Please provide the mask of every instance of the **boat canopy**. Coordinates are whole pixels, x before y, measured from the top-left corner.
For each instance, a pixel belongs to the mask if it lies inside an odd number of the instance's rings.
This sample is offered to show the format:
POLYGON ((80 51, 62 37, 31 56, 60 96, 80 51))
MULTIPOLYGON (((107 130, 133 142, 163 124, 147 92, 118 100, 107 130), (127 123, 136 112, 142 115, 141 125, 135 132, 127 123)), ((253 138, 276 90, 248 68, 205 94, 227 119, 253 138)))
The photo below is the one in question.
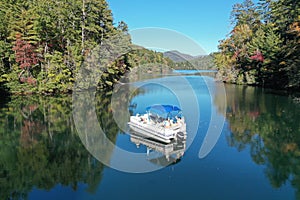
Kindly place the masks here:
POLYGON ((151 111, 155 112, 159 112, 163 114, 164 113, 170 113, 176 111, 176 112, 180 112, 182 110, 179 107, 171 105, 153 105, 146 108, 147 113, 148 112, 151 111))

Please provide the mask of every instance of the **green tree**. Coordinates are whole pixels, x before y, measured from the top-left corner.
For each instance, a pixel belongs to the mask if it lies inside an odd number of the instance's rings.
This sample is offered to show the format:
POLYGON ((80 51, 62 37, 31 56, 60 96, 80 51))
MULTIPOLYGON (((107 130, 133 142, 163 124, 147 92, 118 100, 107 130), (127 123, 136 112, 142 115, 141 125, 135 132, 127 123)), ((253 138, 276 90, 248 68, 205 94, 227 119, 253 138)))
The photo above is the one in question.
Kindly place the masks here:
POLYGON ((240 4, 240 3, 235 4, 233 7, 231 15, 231 21, 232 25, 237 26, 247 24, 251 29, 258 25, 259 25, 259 14, 257 11, 257 7, 253 2, 252 0, 245 0, 244 2, 240 4))
POLYGON ((248 0, 241 4, 236 4, 233 9, 232 13, 234 28, 227 38, 221 41, 219 47, 219 52, 214 55, 216 64, 219 70, 218 74, 218 78, 226 82, 261 85, 261 86, 296 90, 300 88, 299 61, 298 57, 300 45, 299 44, 299 28, 300 4, 296 1, 285 1, 281 0, 277 1, 267 0, 260 0, 257 6, 248 0))
POLYGON ((255 35, 249 44, 249 52, 253 54, 250 58, 252 61, 252 67, 258 71, 256 81, 259 85, 268 86, 278 87, 283 84, 287 84, 284 82, 286 79, 285 74, 281 72, 280 63, 281 61, 277 58, 280 58, 281 53, 281 48, 283 44, 283 41, 280 35, 276 33, 274 29, 268 25, 263 25, 256 31, 255 35), (257 58, 259 52, 261 55, 261 59, 257 58))

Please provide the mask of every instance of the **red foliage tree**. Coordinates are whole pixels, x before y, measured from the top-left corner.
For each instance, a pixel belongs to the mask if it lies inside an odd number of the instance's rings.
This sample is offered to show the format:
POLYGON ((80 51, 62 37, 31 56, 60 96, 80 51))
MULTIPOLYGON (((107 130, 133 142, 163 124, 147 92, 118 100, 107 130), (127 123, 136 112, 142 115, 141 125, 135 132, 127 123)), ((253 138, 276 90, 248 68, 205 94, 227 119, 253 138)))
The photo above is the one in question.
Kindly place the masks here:
POLYGON ((264 62, 264 58, 262 53, 258 50, 254 53, 254 55, 249 58, 252 60, 254 60, 260 62, 264 62))
MULTIPOLYGON (((39 62, 38 56, 36 52, 36 47, 27 41, 22 39, 22 35, 20 34, 16 34, 16 41, 14 46, 13 49, 15 51, 15 55, 16 63, 17 61, 20 65, 20 68, 23 70, 20 75, 21 76, 24 71, 30 72, 29 70, 39 62)), ((31 84, 35 84, 35 81, 32 80, 33 79, 32 77, 28 75, 30 77, 24 78, 25 77, 20 77, 20 81, 22 82, 28 82, 28 83, 31 84), (28 80, 28 79, 30 80, 29 83, 28 80)))
POLYGON ((28 69, 33 66, 37 64, 39 60, 36 52, 34 51, 36 50, 35 46, 22 39, 21 33, 16 35, 16 40, 15 45, 13 48, 14 52, 15 50, 16 59, 16 63, 17 61, 20 65, 21 69, 28 69))

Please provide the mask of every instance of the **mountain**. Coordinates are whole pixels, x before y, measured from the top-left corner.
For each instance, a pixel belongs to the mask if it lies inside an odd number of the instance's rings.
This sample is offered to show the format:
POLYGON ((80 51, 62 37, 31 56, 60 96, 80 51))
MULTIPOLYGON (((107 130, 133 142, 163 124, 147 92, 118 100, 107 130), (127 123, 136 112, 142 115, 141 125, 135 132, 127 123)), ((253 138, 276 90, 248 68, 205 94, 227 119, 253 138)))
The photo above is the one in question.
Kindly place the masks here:
POLYGON ((163 53, 164 57, 166 57, 170 59, 175 62, 182 62, 194 59, 195 57, 196 59, 196 57, 186 54, 180 52, 175 50, 171 51, 168 51, 163 53))
POLYGON ((194 69, 211 70, 215 70, 216 68, 213 61, 213 56, 211 55, 204 55, 194 56, 182 53, 178 51, 174 50, 172 51, 168 51, 163 53, 164 57, 171 59, 175 64, 174 69, 194 69))
POLYGON ((216 70, 216 67, 213 60, 213 56, 211 55, 206 55, 202 56, 197 56, 193 59, 189 61, 188 62, 192 64, 192 65, 198 69, 207 70, 216 70))

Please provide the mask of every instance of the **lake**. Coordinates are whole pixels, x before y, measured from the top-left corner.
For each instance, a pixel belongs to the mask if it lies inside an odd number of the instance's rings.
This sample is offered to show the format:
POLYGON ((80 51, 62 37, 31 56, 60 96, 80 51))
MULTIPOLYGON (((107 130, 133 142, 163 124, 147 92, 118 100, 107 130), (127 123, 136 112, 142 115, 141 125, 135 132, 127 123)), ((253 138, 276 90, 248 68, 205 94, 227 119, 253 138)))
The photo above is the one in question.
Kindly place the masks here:
MULTIPOLYGON (((0 199, 176 199, 300 199, 300 111, 300 104, 295 102, 292 97, 279 94, 271 90, 245 86, 225 85, 215 82, 211 77, 185 73, 185 75, 173 75, 122 85, 112 92, 99 91, 95 93, 82 93, 75 98, 70 95, 54 96, 14 96, 0 99, 0 199), (130 115, 145 112, 145 108, 153 104, 171 104, 181 107, 187 123, 187 139, 172 146, 175 155, 167 157, 165 152, 156 149, 141 138, 133 135, 126 125, 130 115), (105 135, 100 134, 93 125, 95 119, 105 135), (108 165, 99 162, 99 155, 108 165), (118 154, 122 150, 129 153, 118 154), (112 149, 109 144, 115 145, 112 149)), ((154 143, 162 149, 169 149, 168 145, 154 143)))

